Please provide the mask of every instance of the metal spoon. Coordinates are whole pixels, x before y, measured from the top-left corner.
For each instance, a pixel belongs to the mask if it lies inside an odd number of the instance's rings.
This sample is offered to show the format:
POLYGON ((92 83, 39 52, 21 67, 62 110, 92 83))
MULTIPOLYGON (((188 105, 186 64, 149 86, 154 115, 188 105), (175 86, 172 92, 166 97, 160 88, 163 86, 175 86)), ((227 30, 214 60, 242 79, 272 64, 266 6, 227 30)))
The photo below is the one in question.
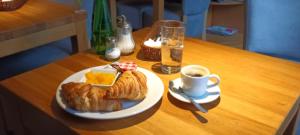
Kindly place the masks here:
POLYGON ((174 92, 178 93, 179 94, 190 101, 198 110, 204 113, 208 113, 208 110, 207 110, 199 104, 194 101, 196 100, 192 99, 194 98, 187 95, 183 92, 181 88, 175 88, 174 86, 174 82, 175 81, 171 80, 169 82, 169 89, 173 91, 174 92))

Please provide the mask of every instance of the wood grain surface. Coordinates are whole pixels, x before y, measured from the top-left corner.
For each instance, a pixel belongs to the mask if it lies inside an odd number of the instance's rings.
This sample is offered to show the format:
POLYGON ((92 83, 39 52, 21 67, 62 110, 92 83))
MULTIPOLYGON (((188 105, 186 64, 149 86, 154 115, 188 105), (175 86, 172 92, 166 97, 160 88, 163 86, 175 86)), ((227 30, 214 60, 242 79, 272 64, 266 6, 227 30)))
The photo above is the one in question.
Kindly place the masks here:
MULTIPOLYGON (((219 45, 218 44, 187 38, 184 43, 184 52, 182 65, 199 64, 208 67, 212 73, 218 74, 221 78, 220 89, 221 87, 221 97, 216 101, 202 105, 210 111, 206 114, 196 111, 193 105, 181 102, 175 99, 169 94, 167 89, 169 80, 179 77, 179 73, 170 75, 162 74, 158 71, 159 62, 148 61, 144 61, 139 52, 139 46, 136 49, 134 54, 127 56, 122 56, 121 61, 135 61, 139 66, 155 72, 162 80, 165 86, 165 90, 162 100, 150 109, 140 114, 127 118, 112 120, 91 120, 75 117, 63 111, 56 102, 55 95, 57 87, 62 81, 73 73, 89 67, 111 63, 90 52, 79 53, 64 59, 42 67, 2 81, 0 84, 5 87, 11 92, 31 104, 35 107, 55 120, 59 121, 79 134, 89 134, 93 135, 106 134, 110 135, 131 134, 145 134, 149 135, 160 134, 170 135, 171 134, 231 134, 229 135, 251 134, 255 135, 262 134, 282 134, 296 113, 299 106, 300 81, 300 64, 281 59, 276 58, 219 45)), ((138 46, 141 42, 149 29, 145 29, 134 33, 135 41, 138 46)))
POLYGON ((30 0, 25 3, 23 7, 15 11, 5 12, 0 12, 0 41, 18 37, 23 35, 40 31, 65 24, 70 23, 76 20, 85 20, 85 14, 80 17, 76 17, 75 8, 71 6, 68 6, 49 1, 50 0, 30 0))
POLYGON ((85 50, 89 48, 88 41, 86 26, 86 12, 82 10, 76 10, 76 6, 66 5, 62 4, 48 0, 28 0, 21 8, 14 11, 4 12, 0 12, 0 57, 2 57, 39 46, 51 42, 59 40, 64 38, 71 37, 76 40, 73 45, 76 52, 85 50))

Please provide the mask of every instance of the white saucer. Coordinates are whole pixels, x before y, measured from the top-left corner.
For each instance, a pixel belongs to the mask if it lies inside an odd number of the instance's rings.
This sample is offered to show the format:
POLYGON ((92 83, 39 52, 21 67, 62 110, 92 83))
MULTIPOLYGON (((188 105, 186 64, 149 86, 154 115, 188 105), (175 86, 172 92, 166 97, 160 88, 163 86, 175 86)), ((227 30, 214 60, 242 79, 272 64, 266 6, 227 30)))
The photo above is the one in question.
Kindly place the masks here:
MULTIPOLYGON (((194 98, 196 103, 200 103, 199 104, 203 103, 207 103, 211 102, 215 100, 220 96, 221 92, 219 86, 214 86, 216 87, 208 88, 207 91, 208 92, 207 96, 206 96, 202 98, 196 99, 198 98, 194 98)), ((172 90, 168 89, 171 95, 175 98, 183 102, 190 103, 192 103, 186 98, 179 93, 173 92, 172 90)), ((175 88, 179 88, 181 86, 182 82, 181 83, 181 78, 178 78, 173 81, 174 82, 174 86, 175 88)), ((208 84, 212 84, 213 82, 209 80, 208 84)))

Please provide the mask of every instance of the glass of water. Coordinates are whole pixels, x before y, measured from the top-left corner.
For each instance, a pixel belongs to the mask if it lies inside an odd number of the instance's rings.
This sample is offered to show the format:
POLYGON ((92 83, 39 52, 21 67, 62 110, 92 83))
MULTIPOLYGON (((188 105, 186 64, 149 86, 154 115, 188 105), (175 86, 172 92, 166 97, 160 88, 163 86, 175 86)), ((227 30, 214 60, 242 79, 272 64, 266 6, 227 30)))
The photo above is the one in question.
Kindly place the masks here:
POLYGON ((167 74, 176 73, 180 71, 181 67, 183 51, 184 44, 183 46, 184 36, 185 30, 183 22, 172 20, 168 20, 163 23, 161 27, 161 33, 160 31, 161 37, 161 68, 162 72, 167 74))

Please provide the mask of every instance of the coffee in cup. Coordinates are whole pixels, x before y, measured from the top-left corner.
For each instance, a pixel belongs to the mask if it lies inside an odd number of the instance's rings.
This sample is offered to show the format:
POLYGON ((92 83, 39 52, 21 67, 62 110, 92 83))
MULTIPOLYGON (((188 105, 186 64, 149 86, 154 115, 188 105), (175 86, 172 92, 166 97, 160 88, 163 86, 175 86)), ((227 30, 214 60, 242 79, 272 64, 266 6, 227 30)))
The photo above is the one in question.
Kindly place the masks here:
POLYGON ((181 69, 181 74, 182 86, 183 92, 189 96, 199 98, 206 95, 207 93, 207 88, 215 87, 215 86, 219 85, 220 81, 220 80, 219 76, 214 74, 210 74, 209 70, 205 67, 198 65, 188 65, 190 66, 186 66, 181 69), (212 78, 216 78, 216 82, 212 84, 208 85, 208 80, 212 78))

